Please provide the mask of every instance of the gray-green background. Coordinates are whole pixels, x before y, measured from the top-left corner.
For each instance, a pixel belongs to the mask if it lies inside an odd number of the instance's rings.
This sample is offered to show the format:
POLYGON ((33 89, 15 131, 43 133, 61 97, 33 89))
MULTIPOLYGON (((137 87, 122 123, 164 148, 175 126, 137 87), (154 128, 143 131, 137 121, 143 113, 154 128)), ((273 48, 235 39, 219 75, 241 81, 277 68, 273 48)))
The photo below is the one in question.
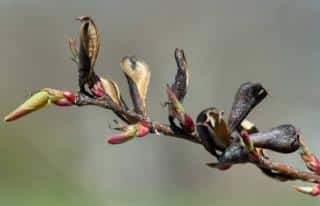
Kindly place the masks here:
MULTIPOLYGON (((235 91, 244 81, 260 81, 272 94, 249 117, 264 130, 283 123, 292 123, 301 129, 312 150, 319 154, 320 82, 319 61, 320 3, 314 0, 223 0, 192 1, 186 0, 104 0, 78 1, 2 0, 0 4, 0 71, 1 117, 23 102, 30 92, 46 87, 77 90, 76 67, 69 59, 67 40, 70 36, 78 36, 79 24, 73 19, 80 15, 91 15, 101 30, 101 51, 95 68, 99 73, 114 79, 119 83, 123 94, 128 99, 127 86, 119 67, 119 60, 126 55, 136 55, 145 59, 153 72, 148 98, 149 110, 153 119, 166 122, 166 110, 159 105, 166 100, 165 84, 171 81, 176 68, 173 56, 174 47, 185 49, 191 71, 191 86, 185 101, 185 107, 194 118, 200 110, 210 106, 222 107, 228 114, 235 91)), ((156 206, 165 205, 249 205, 318 205, 319 200, 292 191, 291 185, 304 184, 300 182, 280 183, 267 178, 251 165, 236 166, 227 172, 220 172, 206 167, 205 163, 214 159, 201 147, 187 142, 154 135, 117 146, 108 145, 104 138, 115 132, 108 129, 108 125, 115 116, 110 112, 95 107, 75 108, 64 108, 50 107, 13 123, 0 125, 0 205, 16 206, 55 205, 61 206, 104 205, 156 206)), ((304 168, 296 153, 289 157, 276 155, 277 161, 304 168)))

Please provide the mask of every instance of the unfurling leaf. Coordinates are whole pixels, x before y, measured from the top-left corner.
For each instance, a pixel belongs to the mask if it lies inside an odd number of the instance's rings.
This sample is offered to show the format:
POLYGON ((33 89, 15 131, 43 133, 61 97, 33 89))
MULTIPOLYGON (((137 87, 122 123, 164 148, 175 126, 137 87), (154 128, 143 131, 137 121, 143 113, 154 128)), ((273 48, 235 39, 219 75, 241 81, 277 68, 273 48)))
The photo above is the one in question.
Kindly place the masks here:
POLYGON ((190 133, 194 132, 195 128, 195 126, 191 116, 186 113, 184 108, 182 104, 181 104, 176 96, 169 86, 168 84, 167 86, 168 103, 169 111, 169 119, 171 126, 172 126, 176 128, 177 127, 174 122, 174 119, 177 119, 179 122, 184 132, 189 133, 190 133))
POLYGON ((100 76, 100 80, 103 87, 105 93, 112 99, 115 104, 122 107, 123 106, 122 103, 120 95, 120 91, 118 86, 115 81, 114 81, 110 79, 105 79, 101 77, 100 76))
POLYGON ((313 196, 318 196, 320 193, 320 184, 316 184, 312 187, 308 186, 296 186, 293 188, 299 192, 313 196))
POLYGON ((224 151, 225 148, 229 146, 231 141, 230 142, 231 135, 229 131, 228 127, 223 117, 224 113, 224 112, 217 109, 218 108, 211 107, 213 108, 208 108, 204 110, 198 115, 197 120, 197 131, 201 139, 203 144, 207 151, 208 151, 215 156, 218 156, 216 150, 220 151, 224 151))
POLYGON ((181 103, 183 100, 187 92, 187 90, 189 86, 189 70, 186 58, 183 50, 177 48, 175 51, 175 57, 178 69, 176 74, 175 77, 174 83, 172 84, 171 88, 173 92, 181 103))
MULTIPOLYGON (((107 102, 117 106, 119 108, 121 108, 127 110, 127 106, 124 101, 120 94, 120 91, 118 85, 111 79, 106 79, 102 77, 98 76, 97 75, 97 80, 90 90, 96 98, 100 98, 104 99, 105 97, 109 97, 105 99, 107 102)), ((123 113, 119 112, 115 112, 115 114, 127 123, 132 124, 137 122, 137 120, 123 113)))
POLYGON ((32 112, 40 109, 48 105, 48 104, 53 103, 57 105, 58 106, 69 106, 73 105, 73 102, 71 97, 72 95, 74 100, 75 99, 75 95, 73 93, 69 92, 64 92, 62 91, 49 88, 45 88, 38 92, 32 95, 32 96, 16 109, 12 112, 6 116, 4 120, 7 122, 16 120, 32 112))
POLYGON ((122 133, 108 137, 107 141, 108 141, 109 144, 120 144, 128 141, 134 138, 135 137, 143 137, 150 133, 150 130, 147 124, 143 122, 139 122, 139 123, 133 125, 129 125, 121 127, 116 129, 124 132, 122 133))
POLYGON ((243 120, 247 117, 251 110, 258 104, 266 97, 268 93, 260 83, 254 83, 248 82, 241 85, 236 94, 234 100, 231 111, 229 115, 228 125, 229 125, 230 132, 232 132, 236 129, 239 129, 239 126, 243 120))
POLYGON ((91 88, 96 81, 96 77, 94 71, 94 67, 99 51, 100 45, 99 34, 98 29, 94 22, 90 17, 86 16, 82 16, 77 18, 81 23, 80 30, 80 38, 79 61, 79 85, 81 91, 85 91, 85 84, 88 84, 91 88))
POLYGON ((151 74, 150 73, 148 65, 144 62, 140 60, 133 56, 129 57, 124 57, 121 61, 120 66, 126 77, 129 85, 129 87, 131 98, 133 102, 135 112, 145 116, 147 115, 146 106, 146 98, 151 74))

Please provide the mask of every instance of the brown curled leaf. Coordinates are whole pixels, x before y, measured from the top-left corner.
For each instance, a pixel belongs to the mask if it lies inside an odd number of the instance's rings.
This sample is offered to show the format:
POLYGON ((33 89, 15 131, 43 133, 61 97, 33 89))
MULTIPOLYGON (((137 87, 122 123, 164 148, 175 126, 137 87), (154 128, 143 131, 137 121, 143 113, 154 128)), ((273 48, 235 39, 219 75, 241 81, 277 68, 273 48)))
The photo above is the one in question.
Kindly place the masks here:
POLYGON ((185 96, 187 92, 187 90, 189 86, 189 70, 186 58, 184 52, 184 50, 176 48, 175 51, 175 58, 177 65, 177 73, 176 73, 174 82, 171 87, 172 90, 180 102, 182 103, 185 96))
POLYGON ((129 56, 131 57, 124 57, 121 61, 120 66, 126 77, 128 82, 131 98, 133 102, 135 112, 144 116, 148 115, 147 114, 146 107, 146 99, 150 78, 151 74, 149 68, 147 64, 141 60, 140 60, 133 56, 129 56))
POLYGON ((96 77, 94 71, 94 67, 99 51, 100 45, 99 34, 98 29, 94 22, 90 17, 86 16, 81 16, 77 18, 75 18, 81 22, 80 29, 80 38, 79 61, 79 82, 80 90, 84 91, 85 85, 86 83, 90 87, 95 83, 96 77))
POLYGON ((258 104, 267 96, 267 92, 265 88, 259 83, 256 83, 248 82, 241 85, 236 94, 229 117, 228 123, 230 131, 232 132, 237 129, 242 122, 248 115, 254 107, 258 104))
MULTIPOLYGON (((97 80, 90 90, 95 97, 95 98, 99 99, 103 99, 105 101, 109 104, 121 109, 127 110, 128 109, 126 104, 121 96, 119 88, 115 81, 111 79, 104 78, 100 76, 97 75, 97 80)), ((133 119, 122 113, 116 112, 115 113, 115 114, 127 123, 132 124, 137 122, 137 120, 133 119)))
POLYGON ((230 144, 230 132, 226 123, 223 117, 224 113, 224 112, 216 108, 212 107, 213 108, 208 108, 204 110, 198 115, 197 120, 197 131, 201 139, 204 146, 207 150, 208 151, 215 156, 218 156, 217 151, 223 152, 230 144))
POLYGON ((100 80, 105 93, 105 94, 109 96, 115 104, 121 107, 123 106, 122 101, 120 95, 120 91, 118 86, 115 81, 111 80, 113 79, 108 79, 100 77, 99 80, 100 80))
POLYGON ((269 131, 256 133, 250 135, 250 138, 253 143, 255 147, 259 147, 265 149, 267 149, 282 153, 289 153, 294 152, 299 149, 300 145, 299 142, 299 138, 300 134, 294 126, 289 124, 285 124, 271 129, 269 131))

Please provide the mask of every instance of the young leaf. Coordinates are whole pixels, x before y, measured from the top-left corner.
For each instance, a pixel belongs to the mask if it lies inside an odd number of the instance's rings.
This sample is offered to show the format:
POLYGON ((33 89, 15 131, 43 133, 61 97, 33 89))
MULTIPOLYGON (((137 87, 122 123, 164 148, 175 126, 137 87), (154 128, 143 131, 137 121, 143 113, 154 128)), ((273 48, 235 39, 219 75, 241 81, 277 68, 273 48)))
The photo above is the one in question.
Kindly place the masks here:
POLYGON ((208 108, 204 110, 198 115, 197 120, 197 131, 201 139, 203 144, 207 150, 208 151, 216 156, 217 156, 217 154, 216 150, 220 151, 224 151, 224 149, 230 145, 230 138, 231 138, 229 129, 223 117, 223 111, 221 111, 216 108, 212 107, 213 108, 208 108))
POLYGON ((151 74, 150 73, 148 65, 144 62, 140 60, 133 56, 129 57, 124 57, 121 62, 120 64, 121 68, 125 75, 127 79, 129 86, 131 98, 133 102, 135 112, 140 114, 144 116, 146 116, 146 99, 150 78, 151 74))

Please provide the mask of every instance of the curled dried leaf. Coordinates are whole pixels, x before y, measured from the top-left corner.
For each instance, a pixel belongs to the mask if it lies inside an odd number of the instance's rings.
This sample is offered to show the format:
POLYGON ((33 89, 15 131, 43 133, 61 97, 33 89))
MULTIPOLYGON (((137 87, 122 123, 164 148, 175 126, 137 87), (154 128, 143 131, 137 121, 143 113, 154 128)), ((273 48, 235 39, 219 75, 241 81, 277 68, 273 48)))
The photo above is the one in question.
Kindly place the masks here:
POLYGON ((172 90, 180 102, 183 102, 183 100, 187 92, 187 90, 189 86, 189 70, 186 58, 184 52, 184 50, 180 49, 177 48, 175 51, 175 58, 177 65, 177 73, 176 73, 174 82, 171 87, 172 90))
POLYGON ((81 90, 84 91, 85 89, 85 84, 88 84, 90 88, 96 81, 96 77, 94 71, 94 67, 99 51, 100 45, 99 34, 98 29, 94 22, 90 17, 86 16, 82 16, 77 18, 81 23, 80 28, 80 38, 79 61, 79 85, 81 90))
POLYGON ((217 153, 217 149, 219 151, 224 151, 225 148, 229 146, 231 141, 231 137, 230 132, 226 123, 223 117, 224 113, 224 112, 216 108, 212 107, 213 108, 208 108, 204 110, 198 115, 197 120, 197 131, 201 139, 204 146, 208 151, 218 157, 217 153))
POLYGON ((299 149, 300 146, 299 141, 299 133, 295 127, 292 125, 286 124, 270 129, 269 131, 256 133, 250 135, 250 138, 253 143, 255 147, 259 147, 265 149, 269 149, 277 152, 284 153, 290 153, 295 151, 299 149))
POLYGON ((229 117, 228 123, 230 131, 232 132, 236 129, 238 128, 242 121, 246 118, 253 108, 263 100, 267 95, 268 94, 265 88, 259 83, 256 83, 248 82, 241 85, 236 94, 232 107, 229 117))
POLYGON ((105 94, 109 96, 115 104, 121 107, 123 106, 123 104, 120 95, 120 91, 118 86, 115 81, 114 81, 110 79, 106 79, 101 77, 99 78, 103 87, 105 94))
POLYGON ((121 68, 125 75, 127 79, 129 86, 131 98, 133 102, 135 112, 144 116, 146 116, 146 99, 150 78, 151 74, 149 68, 147 64, 141 60, 138 60, 136 57, 132 56, 130 57, 125 57, 122 59, 120 64, 121 68))

